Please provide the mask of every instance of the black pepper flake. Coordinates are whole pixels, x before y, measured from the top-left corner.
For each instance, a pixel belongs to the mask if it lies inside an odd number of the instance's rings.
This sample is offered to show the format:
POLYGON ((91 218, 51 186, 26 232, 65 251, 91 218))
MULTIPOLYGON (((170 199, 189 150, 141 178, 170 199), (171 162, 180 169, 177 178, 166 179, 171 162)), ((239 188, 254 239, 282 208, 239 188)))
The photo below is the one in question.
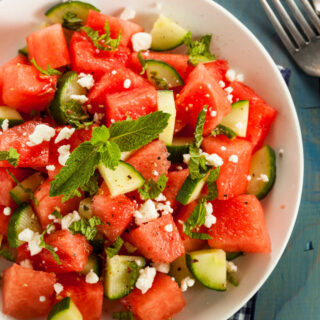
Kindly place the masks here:
POLYGON ((248 205, 248 202, 246 201, 243 203, 246 205, 248 205))
POLYGON ((90 210, 89 209, 89 207, 85 205, 84 204, 83 209, 86 211, 90 210))
POLYGON ((178 266, 177 271, 181 271, 182 269, 183 268, 179 267, 178 266))
POLYGON ((226 194, 224 194, 224 197, 228 197, 228 195, 226 194))
POLYGON ((127 178, 131 180, 132 179, 131 175, 126 176, 129 177, 127 178))

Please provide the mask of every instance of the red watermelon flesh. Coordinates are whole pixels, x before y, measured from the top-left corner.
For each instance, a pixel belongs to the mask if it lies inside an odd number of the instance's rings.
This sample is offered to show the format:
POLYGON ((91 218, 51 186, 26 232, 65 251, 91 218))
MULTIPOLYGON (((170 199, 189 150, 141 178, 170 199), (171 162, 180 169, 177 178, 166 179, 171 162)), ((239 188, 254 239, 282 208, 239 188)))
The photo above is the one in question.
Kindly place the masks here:
MULTIPOLYGON (((0 235, 5 235, 7 234, 8 226, 10 220, 10 216, 4 215, 4 210, 5 206, 1 205, 0 206, 0 235)), ((0 183, 1 185, 1 181, 0 179, 0 183)))
POLYGON ((107 120, 108 126, 115 122, 126 120, 128 116, 135 120, 141 116, 144 116, 152 112, 157 111, 157 90, 151 86, 143 87, 117 93, 106 95, 106 108, 107 120))
POLYGON ((77 210, 80 202, 82 198, 80 197, 75 197, 70 199, 65 202, 62 202, 63 195, 54 197, 49 197, 50 183, 50 179, 47 179, 36 191, 34 194, 35 198, 38 202, 38 205, 34 205, 34 209, 36 213, 43 228, 44 228, 53 221, 49 219, 49 215, 55 210, 59 210, 60 214, 63 215, 70 213, 74 210, 77 210))
POLYGON ((208 106, 208 110, 205 124, 203 134, 206 135, 210 134, 212 130, 216 127, 227 114, 231 112, 232 108, 231 104, 227 98, 227 94, 220 86, 216 80, 212 77, 203 64, 199 64, 189 75, 186 84, 180 93, 176 100, 178 119, 184 119, 194 127, 195 127, 197 119, 199 113, 206 104, 208 106), (213 114, 212 111, 216 111, 216 114, 213 114))
POLYGON ((16 264, 13 265, 13 266, 5 270, 3 274, 2 303, 2 312, 7 315, 20 319, 33 319, 39 317, 45 317, 51 308, 54 292, 53 286, 56 282, 56 278, 54 274, 30 269, 22 267, 16 264), (40 297, 45 297, 45 301, 40 301, 40 297))
POLYGON ((225 75, 229 68, 228 63, 226 60, 215 60, 215 61, 207 63, 205 65, 206 68, 210 74, 217 82, 221 81, 226 82, 226 78, 225 75))
POLYGON ((136 209, 136 204, 124 195, 120 195, 112 198, 104 182, 99 193, 93 197, 92 204, 92 211, 94 216, 97 216, 103 221, 104 225, 103 226, 99 226, 99 230, 111 241, 115 241, 117 237, 121 235, 131 222, 134 213, 136 209))
POLYGON ((128 236, 129 241, 147 258, 155 262, 162 262, 169 263, 173 261, 184 254, 185 252, 184 246, 178 230, 171 215, 167 214, 162 216, 162 217, 144 224, 130 232, 128 236), (166 232, 165 227, 172 224, 173 232, 166 232))
POLYGON ((22 112, 30 114, 33 111, 41 111, 48 107, 51 101, 53 100, 56 88, 57 78, 56 76, 44 76, 33 66, 21 64, 8 66, 6 69, 6 74, 3 79, 2 98, 4 104, 14 108, 22 112))
POLYGON ((182 311, 186 304, 184 297, 177 283, 169 276, 161 273, 157 273, 151 289, 150 289, 144 294, 137 288, 132 291, 129 295, 121 299, 122 305, 129 311, 133 313, 134 317, 138 320, 167 320, 176 314, 182 311))
MULTIPOLYGON (((28 146, 27 143, 29 140, 29 135, 33 133, 36 126, 40 124, 40 122, 34 121, 29 121, 22 124, 9 129, 3 133, 0 137, 0 151, 7 151, 11 148, 15 148, 19 154, 19 158, 18 167, 42 167, 48 165, 49 155, 49 142, 45 141, 38 145, 34 146, 28 146)), ((10 167, 11 165, 6 161, 0 161, 0 167, 10 167)))
POLYGON ((57 280, 63 286, 63 290, 56 299, 59 300, 66 297, 70 297, 75 304, 77 306, 83 317, 83 320, 100 320, 102 311, 103 299, 103 286, 101 281, 97 282, 99 283, 91 284, 87 283, 84 276, 80 276, 76 273, 60 274, 57 280))
POLYGON ((253 144, 254 150, 258 150, 263 145, 264 141, 268 134, 270 130, 272 124, 276 118, 277 112, 274 108, 269 105, 252 90, 252 89, 240 82, 234 81, 230 85, 233 89, 232 93, 235 98, 241 100, 250 100, 249 109, 249 113, 247 130, 247 134, 246 138, 253 144))
POLYGON ((105 25, 107 20, 109 25, 110 31, 110 35, 112 39, 117 38, 121 31, 121 46, 128 46, 132 35, 138 32, 143 32, 143 28, 137 24, 130 21, 124 20, 111 16, 100 13, 96 11, 90 10, 86 24, 88 26, 95 30, 99 31, 100 35, 105 33, 105 25))
POLYGON ((105 95, 128 90, 124 88, 124 82, 127 78, 131 81, 130 89, 138 88, 139 87, 148 86, 149 84, 145 79, 140 76, 136 74, 130 69, 126 68, 122 65, 118 65, 117 68, 106 73, 95 85, 89 93, 88 98, 89 98, 88 102, 96 111, 98 107, 105 104, 105 95))
POLYGON ((151 179, 157 181, 161 173, 166 175, 170 166, 170 161, 167 160, 168 152, 166 147, 165 142, 158 140, 152 142, 140 149, 136 152, 126 161, 130 164, 143 175, 146 180, 151 179))
POLYGON ((210 228, 209 233, 212 237, 208 242, 211 247, 222 249, 228 252, 236 252, 240 251, 247 252, 252 252, 271 253, 271 244, 267 228, 265 222, 263 209, 258 199, 253 195, 241 195, 232 199, 224 201, 216 200, 212 202, 214 215, 216 216, 217 222, 210 228))
POLYGON ((225 200, 246 192, 248 182, 247 177, 248 176, 251 162, 252 150, 252 144, 245 140, 239 139, 229 140, 226 136, 220 135, 216 137, 206 137, 203 141, 202 146, 204 151, 210 154, 217 153, 223 160, 223 164, 220 169, 219 177, 217 181, 218 193, 218 199, 225 200), (236 156, 239 160, 235 163, 230 161, 230 156, 236 156), (227 150, 222 150, 224 146, 227 150))
POLYGON ((54 24, 36 31, 31 34, 27 37, 27 44, 29 55, 30 61, 33 57, 37 64, 42 68, 46 70, 48 66, 55 68, 59 68, 70 64, 70 59, 67 44, 62 26, 61 24, 54 24))
POLYGON ((59 273, 72 272, 78 272, 82 271, 87 261, 88 257, 92 251, 92 248, 88 242, 85 237, 79 234, 72 235, 71 231, 65 230, 58 230, 45 237, 45 242, 50 245, 54 248, 58 248, 56 252, 60 260, 60 264, 57 263, 50 252, 44 248, 39 254, 40 258, 41 256, 41 261, 44 261, 43 266, 46 271, 51 272, 59 273))
MULTIPOLYGON (((185 223, 188 219, 196 207, 198 202, 194 201, 187 205, 188 206, 183 206, 179 212, 174 218, 177 227, 184 245, 186 253, 187 252, 195 251, 201 249, 205 246, 206 242, 204 240, 196 239, 191 238, 183 232, 183 223, 185 223)), ((207 231, 203 228, 198 232, 205 232, 207 231)))
MULTIPOLYGON (((163 53, 157 52, 152 52, 149 51, 141 53, 144 59, 155 60, 157 60, 165 62, 170 65, 180 74, 181 78, 185 80, 187 76, 188 72, 188 55, 182 54, 163 53)), ((136 73, 140 73, 142 71, 142 67, 140 62, 138 58, 138 54, 135 52, 131 54, 128 64, 129 67, 133 69, 136 73)))
POLYGON ((170 201, 172 207, 176 207, 176 198, 181 187, 189 174, 189 169, 183 169, 185 170, 175 171, 169 171, 167 175, 168 179, 165 190, 163 192, 167 199, 167 201, 170 201))

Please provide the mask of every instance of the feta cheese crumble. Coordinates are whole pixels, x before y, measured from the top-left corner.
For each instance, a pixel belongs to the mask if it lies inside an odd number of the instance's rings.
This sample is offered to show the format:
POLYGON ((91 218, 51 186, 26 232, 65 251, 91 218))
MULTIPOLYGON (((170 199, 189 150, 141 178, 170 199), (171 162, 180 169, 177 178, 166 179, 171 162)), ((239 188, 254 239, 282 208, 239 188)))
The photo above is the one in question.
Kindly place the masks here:
POLYGON ((160 193, 158 196, 158 198, 157 196, 154 200, 158 202, 165 201, 166 201, 166 197, 162 194, 164 193, 160 193))
POLYGON ((133 50, 137 52, 142 51, 144 51, 150 49, 152 42, 152 37, 149 33, 143 32, 138 32, 133 35, 131 39, 133 48, 133 50))
POLYGON ((126 89, 130 88, 131 84, 131 80, 129 79, 125 79, 123 85, 124 88, 126 89))
POLYGON ((268 176, 264 174, 260 174, 260 176, 256 179, 259 180, 260 180, 264 182, 268 182, 269 180, 268 176))
POLYGON ((212 204, 208 202, 209 203, 205 203, 206 214, 205 219, 205 224, 204 222, 205 227, 209 228, 214 224, 216 223, 216 217, 211 213, 213 213, 213 209, 212 204))
POLYGON ((43 124, 40 124, 36 126, 33 133, 29 135, 29 140, 27 143, 28 146, 35 146, 40 144, 44 142, 42 141, 50 141, 51 139, 55 134, 55 129, 47 125, 43 124))
POLYGON ((89 90, 93 87, 95 82, 93 76, 90 74, 81 73, 78 75, 78 79, 77 82, 80 86, 89 90))
POLYGON ((169 224, 165 226, 164 229, 166 232, 173 232, 173 225, 171 224, 169 224))
POLYGON ((35 232, 28 228, 26 228, 21 232, 19 233, 18 238, 20 240, 28 243, 28 250, 30 251, 30 255, 32 256, 37 254, 41 252, 42 251, 42 247, 40 247, 41 235, 37 232, 35 232))
POLYGON ((99 280, 99 278, 97 274, 91 269, 89 273, 87 274, 85 279, 86 283, 93 284, 97 283, 99 280))
POLYGON ((248 181, 251 181, 252 179, 251 175, 248 175, 247 178, 248 181))
POLYGON ((145 268, 140 270, 139 272, 140 274, 137 280, 136 284, 136 288, 138 288, 144 295, 152 286, 153 282, 156 275, 156 269, 152 267, 147 267, 145 268))
POLYGON ((1 127, 3 131, 7 131, 9 128, 9 120, 8 119, 4 119, 1 125, 1 127))
POLYGON ((228 100, 231 104, 233 101, 233 95, 231 94, 230 93, 227 97, 228 100))
POLYGON ((134 19, 136 15, 136 11, 130 8, 126 7, 121 13, 119 17, 120 19, 125 20, 129 20, 134 19))
POLYGON ((46 168, 46 170, 50 171, 54 171, 55 169, 55 165, 47 165, 46 168))
POLYGON ((222 158, 218 155, 214 153, 215 154, 210 154, 202 152, 201 155, 204 155, 206 159, 207 164, 215 167, 222 166, 223 162, 222 158))
POLYGON ((236 155, 232 155, 229 157, 229 161, 234 163, 238 163, 238 156, 236 155))
POLYGON ((70 96, 70 98, 80 103, 81 104, 83 104, 87 102, 88 100, 88 98, 84 95, 76 95, 74 94, 70 96))
POLYGON ((57 282, 58 283, 53 284, 55 285, 53 286, 55 291, 58 296, 64 289, 63 285, 57 282))
POLYGON ((28 259, 24 259, 26 260, 22 260, 20 263, 21 266, 25 268, 32 269, 33 269, 33 267, 30 260, 28 259))
POLYGON ((195 282, 195 280, 191 278, 189 276, 181 280, 181 290, 182 292, 186 292, 188 288, 189 287, 190 287, 194 286, 195 282))
POLYGON ((228 87, 224 89, 227 93, 231 94, 233 92, 233 88, 229 86, 230 87, 228 87))
POLYGON ((210 116, 212 117, 216 117, 217 115, 217 111, 214 110, 210 112, 210 116))
POLYGON ((227 149, 225 146, 221 146, 221 150, 224 151, 228 150, 227 149))
POLYGON ((152 200, 148 199, 145 203, 142 204, 139 210, 135 211, 134 215, 136 224, 139 225, 156 219, 159 217, 159 213, 157 211, 155 204, 152 200))
POLYGON ((155 176, 158 176, 159 175, 158 171, 154 170, 153 170, 152 174, 155 176))
POLYGON ((75 128, 72 128, 64 127, 59 133, 55 140, 55 144, 56 144, 66 139, 67 140, 72 136, 75 131, 75 128))
POLYGON ((168 263, 157 263, 153 262, 151 265, 159 272, 167 274, 168 272, 169 274, 170 268, 170 264, 168 263))
POLYGON ((5 207, 3 210, 3 214, 6 216, 10 216, 12 211, 10 207, 5 207))
POLYGON ((220 87, 223 88, 226 86, 225 82, 221 80, 219 82, 220 87))
POLYGON ((237 266, 231 261, 227 261, 227 271, 230 272, 237 272, 237 266))
POLYGON ((171 205, 170 201, 166 201, 165 203, 157 203, 156 206, 157 211, 159 211, 163 214, 162 215, 172 214, 174 210, 173 209, 171 206, 171 205))
POLYGON ((236 80, 236 71, 234 69, 230 69, 226 72, 226 76, 227 80, 229 80, 231 82, 236 80))
POLYGON ((44 296, 40 296, 39 299, 40 302, 45 302, 46 301, 46 297, 44 296))
POLYGON ((79 213, 77 211, 73 211, 73 212, 66 215, 61 219, 61 229, 64 230, 68 230, 70 225, 74 222, 77 221, 79 221, 81 219, 79 213))
POLYGON ((58 156, 58 161, 60 165, 65 166, 66 163, 70 155, 70 145, 63 145, 58 148, 59 158, 58 156))
POLYGON ((117 74, 117 71, 116 70, 112 70, 111 74, 112 72, 112 76, 113 75, 117 74))
POLYGON ((191 157, 190 154, 183 154, 183 162, 188 165, 190 161, 191 157))
POLYGON ((94 123, 99 124, 100 124, 100 123, 104 116, 104 113, 94 113, 94 115, 93 119, 94 123))

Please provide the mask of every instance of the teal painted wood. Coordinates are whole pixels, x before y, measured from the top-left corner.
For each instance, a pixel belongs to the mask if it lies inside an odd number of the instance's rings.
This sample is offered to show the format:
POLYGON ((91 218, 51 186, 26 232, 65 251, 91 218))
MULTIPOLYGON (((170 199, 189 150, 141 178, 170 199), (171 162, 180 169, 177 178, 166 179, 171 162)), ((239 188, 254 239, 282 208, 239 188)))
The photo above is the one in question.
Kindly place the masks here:
POLYGON ((236 16, 252 31, 263 44, 272 56, 276 63, 292 69, 292 75, 290 85, 290 90, 296 106, 302 130, 305 156, 305 175, 303 196, 298 218, 292 235, 287 248, 277 267, 260 291, 258 295, 255 314, 255 320, 313 320, 320 319, 320 210, 320 83, 319 79, 305 75, 294 63, 285 50, 271 26, 264 13, 258 0, 215 0, 236 16), (306 250, 311 240, 314 250, 306 250))

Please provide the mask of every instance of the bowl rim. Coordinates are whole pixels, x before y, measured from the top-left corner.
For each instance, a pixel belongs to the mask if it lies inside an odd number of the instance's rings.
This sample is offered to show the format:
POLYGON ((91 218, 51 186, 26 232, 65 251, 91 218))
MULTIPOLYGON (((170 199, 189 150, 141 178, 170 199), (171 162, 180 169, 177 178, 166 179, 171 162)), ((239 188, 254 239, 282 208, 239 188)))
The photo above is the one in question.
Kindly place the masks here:
POLYGON ((243 23, 229 11, 221 5, 211 0, 203 0, 226 16, 244 32, 257 46, 269 63, 279 82, 280 86, 279 90, 284 91, 286 98, 286 103, 290 108, 293 118, 293 122, 297 136, 297 151, 299 163, 300 165, 297 167, 299 180, 297 181, 298 187, 297 197, 295 198, 294 211, 291 218, 290 225, 286 232, 281 248, 276 256, 273 257, 273 261, 266 272, 260 280, 240 302, 229 310, 226 314, 226 320, 232 316, 253 297, 267 280, 276 267, 286 248, 293 231, 297 218, 302 196, 304 173, 304 158, 302 134, 295 106, 291 94, 287 85, 278 69, 277 65, 269 53, 263 45, 246 25, 243 23))

